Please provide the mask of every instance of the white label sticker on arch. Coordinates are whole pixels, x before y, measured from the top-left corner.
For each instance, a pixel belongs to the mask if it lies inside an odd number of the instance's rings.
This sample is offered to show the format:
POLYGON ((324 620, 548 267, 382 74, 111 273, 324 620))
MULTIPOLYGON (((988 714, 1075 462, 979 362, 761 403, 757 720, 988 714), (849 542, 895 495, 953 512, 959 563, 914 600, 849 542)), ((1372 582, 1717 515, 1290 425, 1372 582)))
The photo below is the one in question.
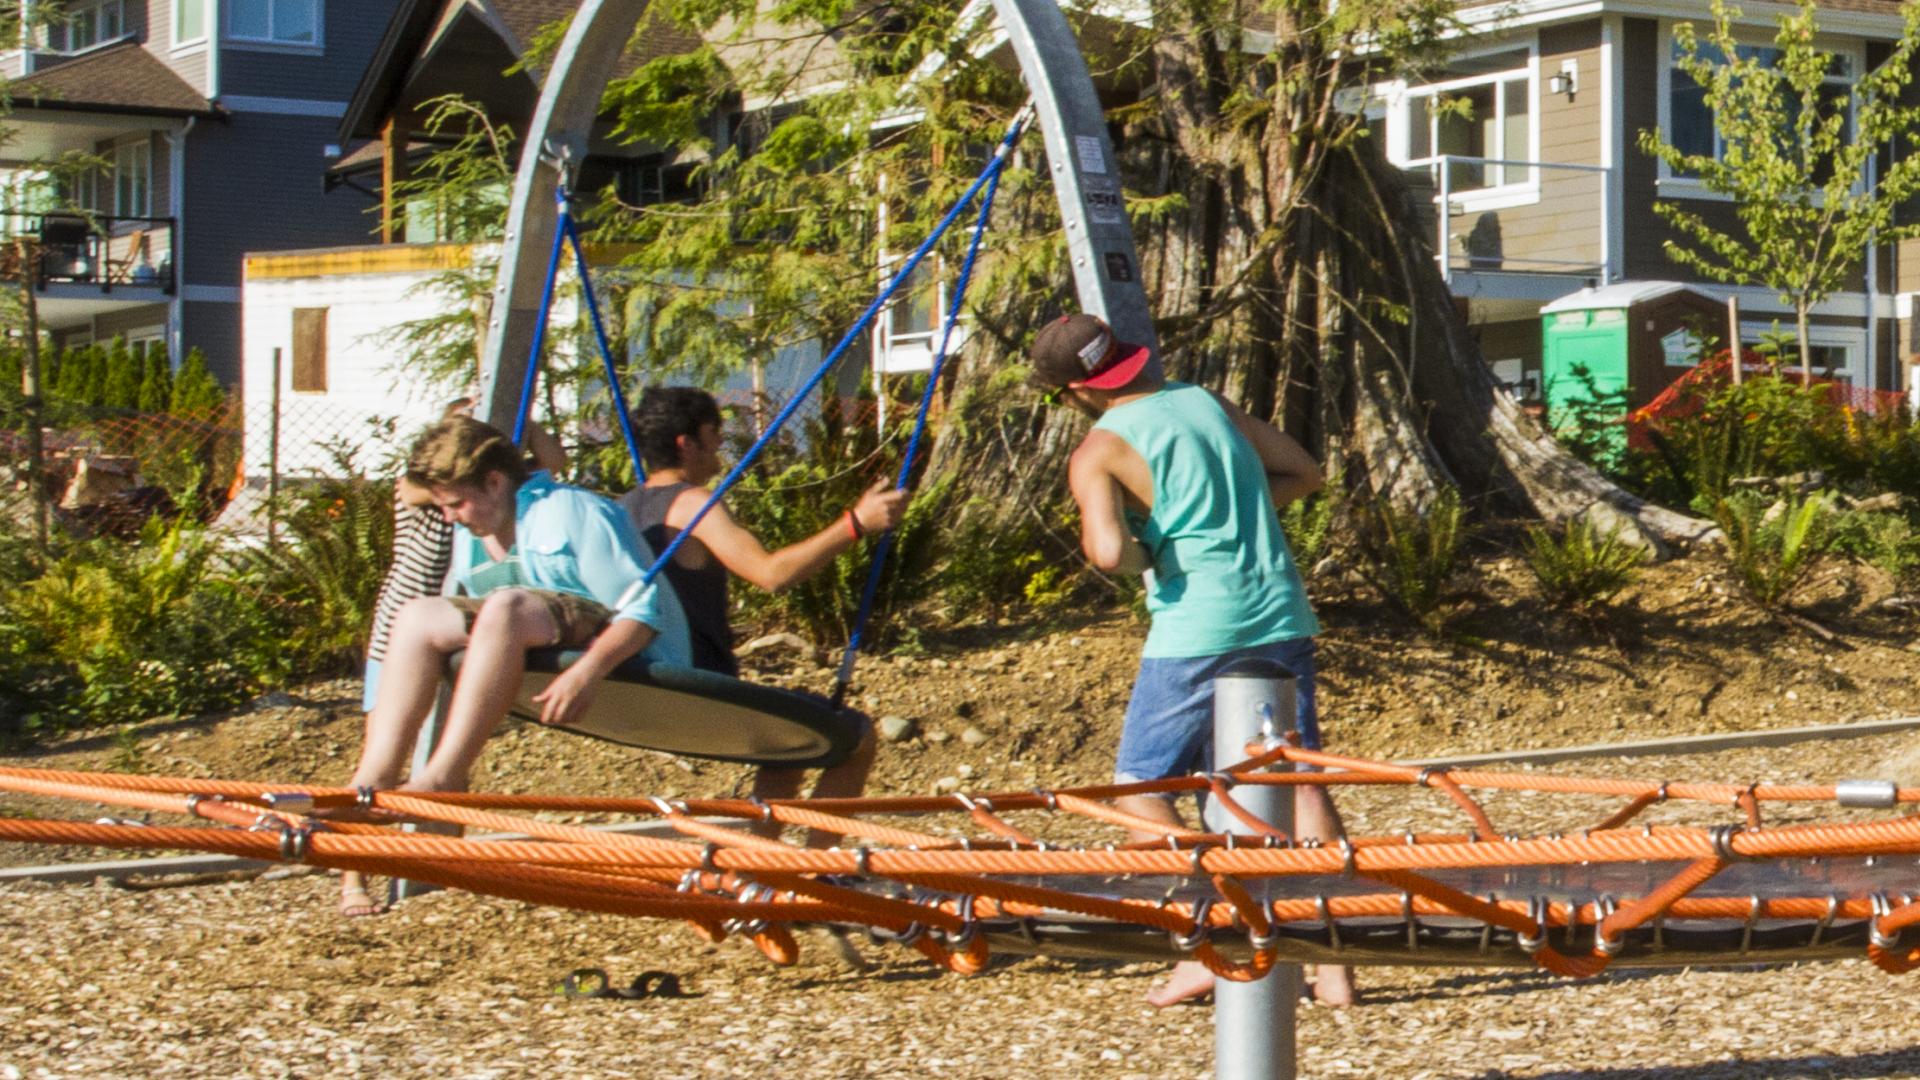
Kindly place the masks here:
POLYGON ((1075 135, 1075 144, 1081 172, 1093 174, 1105 174, 1108 170, 1100 138, 1094 135, 1075 135))

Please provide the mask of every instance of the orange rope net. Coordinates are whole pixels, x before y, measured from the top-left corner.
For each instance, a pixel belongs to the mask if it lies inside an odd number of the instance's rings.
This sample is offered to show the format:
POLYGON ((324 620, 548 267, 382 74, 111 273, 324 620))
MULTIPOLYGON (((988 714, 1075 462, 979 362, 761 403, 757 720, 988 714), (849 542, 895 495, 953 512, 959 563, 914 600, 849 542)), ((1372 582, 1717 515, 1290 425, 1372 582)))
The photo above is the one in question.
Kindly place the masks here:
POLYGON ((797 958, 793 924, 853 924, 912 947, 950 971, 979 973, 993 948, 1124 956, 1190 955, 1227 980, 1256 980, 1278 963, 1335 958, 1361 963, 1534 965, 1565 976, 1592 976, 1617 963, 1646 965, 1865 954, 1889 973, 1920 966, 1920 948, 1901 937, 1920 917, 1920 816, 1766 826, 1766 803, 1826 801, 1885 810, 1920 801, 1920 791, 1877 781, 1822 785, 1672 783, 1408 767, 1278 746, 1220 773, 1146 783, 977 795, 760 802, 379 791, 0 768, 0 790, 193 817, 220 827, 0 818, 0 840, 116 848, 183 849, 383 874, 539 904, 688 922, 707 940, 746 935, 779 964, 797 958), (1303 784, 1426 787, 1442 792, 1472 825, 1468 832, 1296 842, 1234 800, 1238 786, 1303 784), (1540 837, 1501 835, 1474 790, 1610 796, 1623 804, 1587 829, 1540 837), (1156 843, 1085 843, 1085 834, 1148 824, 1105 803, 1118 795, 1206 793, 1246 831, 1229 834, 1177 829, 1156 843), (1732 820, 1710 828, 1633 824, 1645 809, 1671 799, 1723 806, 1732 820), (645 836, 541 820, 535 812, 640 816, 664 823, 667 836, 645 836), (502 831, 526 837, 473 840, 393 828, 404 821, 502 831), (840 846, 799 848, 741 827, 796 827, 840 846), (1046 839, 1031 822, 1080 837, 1074 845, 1046 839), (1281 765, 1313 765, 1324 772, 1267 771, 1281 765))

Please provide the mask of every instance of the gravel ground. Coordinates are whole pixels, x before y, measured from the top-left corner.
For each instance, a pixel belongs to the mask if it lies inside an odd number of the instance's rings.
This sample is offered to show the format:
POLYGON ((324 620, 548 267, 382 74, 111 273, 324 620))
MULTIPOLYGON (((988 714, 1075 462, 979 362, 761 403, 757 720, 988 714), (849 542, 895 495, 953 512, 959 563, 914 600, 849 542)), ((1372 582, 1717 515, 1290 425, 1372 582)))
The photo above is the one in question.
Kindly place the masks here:
MULTIPOLYGON (((335 882, 321 873, 283 872, 244 882, 0 886, 0 1077, 389 1077, 1028 1076, 1190 1077, 1211 1075, 1213 1030, 1209 1008, 1149 1009, 1141 999, 1165 964, 1002 957, 979 979, 940 974, 907 949, 862 945, 866 970, 855 970, 824 937, 804 937, 801 963, 776 970, 745 944, 705 945, 683 927, 555 910, 443 891, 410 901, 385 918, 343 921, 332 915, 335 882), (602 967, 620 984, 652 968, 679 974, 689 998, 569 1000, 554 991, 569 970, 602 967)), ((1920 714, 1916 626, 1881 609, 1885 585, 1835 578, 1814 614, 1851 633, 1852 649, 1821 647, 1739 607, 1711 563, 1659 567, 1607 641, 1544 608, 1511 566, 1495 563, 1484 575, 1490 599, 1459 625, 1476 646, 1428 642, 1367 600, 1315 582, 1324 619, 1322 695, 1330 746, 1343 752, 1403 758, 1920 714)), ((1359 972, 1364 1001, 1354 1009, 1301 1008, 1301 1077, 1589 1078, 1920 1077, 1920 1028, 1907 997, 1920 983, 1887 976, 1863 961, 1666 972, 1622 972, 1579 983, 1535 973, 1373 968, 1359 972)), ((910 720, 915 734, 884 748, 871 790, 890 793, 1080 785, 1105 779, 1141 628, 1109 618, 1054 632, 1011 626, 923 639, 921 650, 863 664, 855 699, 872 714, 910 720)), ((158 721, 114 735, 86 732, 5 764, 314 782, 342 781, 359 741, 358 684, 331 683, 271 697, 231 716, 158 721)), ((741 789, 744 769, 627 751, 515 725, 494 740, 475 777, 481 790, 714 796, 741 789)), ((1920 733, 1689 756, 1564 762, 1541 771, 1741 782, 1889 777, 1920 785, 1920 733)), ((1347 790, 1340 801, 1355 834, 1461 830, 1466 820, 1438 791, 1347 790)), ((1520 833, 1576 830, 1609 814, 1620 801, 1495 793, 1484 800, 1498 827, 1520 833)), ((831 674, 817 658, 770 651, 751 659, 752 678, 818 689, 831 674)), ((0 866, 98 859, 110 852, 0 845, 0 866)), ((1674 803, 1650 809, 1645 821, 1694 824, 1733 820, 1729 810, 1674 803)), ((7 796, 0 814, 87 817, 90 809, 7 796)), ((1767 807, 1770 823, 1835 815, 1833 807, 1767 807)))
MULTIPOLYGON (((706 945, 679 928, 443 892, 416 899, 386 918, 345 922, 328 916, 333 882, 322 874, 296 873, 266 880, 184 888, 18 885, 0 891, 0 1076, 509 1076, 676 1077, 750 1075, 999 1077, 1032 1073, 1129 1077, 1210 1076, 1213 1018, 1205 1007, 1155 1012, 1140 1001, 1164 965, 1005 957, 980 979, 942 975, 901 949, 864 946, 868 971, 853 970, 821 937, 804 938, 801 964, 776 970, 745 944, 706 945), (569 1000, 554 991, 559 980, 578 967, 604 967, 619 984, 655 967, 680 974, 689 998, 569 1000)), ((1920 1075, 1920 1026, 1912 1017, 1908 984, 1857 961, 1658 973, 1626 972, 1578 983, 1534 973, 1363 969, 1364 1003, 1349 1011, 1304 1006, 1298 1023, 1302 1077, 1896 1077, 1920 1075)), ((1682 757, 1590 760, 1557 764, 1553 771, 1602 775, 1825 780, 1874 774, 1912 741, 1894 736, 1682 757)), ((1342 798, 1357 833, 1437 826, 1434 793, 1360 789, 1342 798)), ((1500 825, 1524 832, 1579 826, 1603 810, 1531 795, 1497 795, 1487 804, 1500 825)), ((1724 820, 1724 810, 1671 806, 1654 810, 1670 821, 1724 820)), ((1799 807, 1769 817, 1796 820, 1830 808, 1799 807)))

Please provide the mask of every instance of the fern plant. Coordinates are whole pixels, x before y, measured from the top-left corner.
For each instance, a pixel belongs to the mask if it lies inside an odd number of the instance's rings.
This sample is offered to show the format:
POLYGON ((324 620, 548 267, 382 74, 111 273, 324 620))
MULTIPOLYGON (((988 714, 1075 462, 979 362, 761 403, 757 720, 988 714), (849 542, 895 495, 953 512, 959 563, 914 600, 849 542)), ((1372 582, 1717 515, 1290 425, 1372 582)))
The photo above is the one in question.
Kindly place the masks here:
POLYGON ((1335 476, 1318 492, 1289 504, 1281 511, 1280 520, 1285 537, 1296 564, 1305 573, 1320 562, 1328 553, 1338 506, 1335 494, 1339 489, 1339 478, 1335 476))
POLYGON ((1449 584, 1456 571, 1465 534, 1465 508, 1457 491, 1443 487, 1425 511, 1398 508, 1383 499, 1375 502, 1365 515, 1367 527, 1362 531, 1369 564, 1361 571, 1371 584, 1432 634, 1442 633, 1447 616, 1444 605, 1451 596, 1449 584))
POLYGON ((1788 498, 1783 504, 1783 512, 1769 520, 1766 501, 1752 493, 1740 491, 1716 502, 1714 517, 1723 533, 1729 560, 1749 599, 1766 611, 1782 610, 1833 544, 1832 512, 1826 492, 1816 492, 1803 499, 1788 498))
POLYGON ((1529 528, 1524 554, 1544 593, 1552 602, 1584 616, 1598 615, 1619 592, 1633 582, 1645 560, 1643 551, 1622 539, 1620 528, 1602 534, 1598 527, 1585 520, 1569 521, 1558 536, 1546 527, 1529 528))

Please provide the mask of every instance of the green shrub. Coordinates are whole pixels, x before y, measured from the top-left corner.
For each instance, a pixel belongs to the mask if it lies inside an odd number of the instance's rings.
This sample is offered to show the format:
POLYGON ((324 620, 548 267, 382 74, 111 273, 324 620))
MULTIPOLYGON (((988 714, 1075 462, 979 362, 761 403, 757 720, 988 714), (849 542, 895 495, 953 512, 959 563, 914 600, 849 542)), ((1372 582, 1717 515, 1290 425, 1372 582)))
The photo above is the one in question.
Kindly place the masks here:
POLYGON ((142 377, 138 392, 137 409, 143 413, 156 414, 166 412, 172 396, 172 375, 168 354, 165 348, 155 344, 145 349, 142 377))
POLYGON ((1557 537, 1548 527, 1529 528, 1524 554, 1545 595, 1556 604, 1584 615, 1597 614, 1623 589, 1633 582, 1645 560, 1643 551, 1623 539, 1619 528, 1602 535, 1598 527, 1585 520, 1568 521, 1557 537))
POLYGON ((1748 492, 1734 493, 1716 503, 1714 516, 1725 537, 1728 558, 1750 601, 1769 611, 1784 609, 1832 545, 1832 513, 1827 494, 1821 491, 1803 499, 1789 498, 1782 503, 1783 511, 1769 519, 1767 500, 1748 492))
POLYGON ((102 405, 106 408, 119 411, 133 411, 139 405, 139 391, 144 372, 143 358, 137 350, 130 348, 124 337, 115 337, 108 348, 102 405))
POLYGON ((1280 521, 1290 550, 1298 567, 1305 573, 1320 562, 1329 552, 1338 506, 1339 477, 1330 477, 1322 490, 1287 505, 1280 513, 1280 521))
POLYGON ((1458 566, 1462 542, 1465 537, 1465 508, 1456 490, 1443 488, 1424 512, 1394 507, 1384 499, 1377 499, 1366 513, 1362 537, 1368 559, 1361 571, 1374 587, 1432 633, 1440 634, 1447 618, 1443 607, 1452 595, 1448 586, 1458 566))
POLYGON ((1834 515, 1834 549, 1877 568, 1888 575, 1902 589, 1920 588, 1920 531, 1908 520, 1896 514, 1849 511, 1834 515))
POLYGON ((102 539, 74 544, 47 561, 43 574, 7 591, 0 601, 0 626, 17 675, 26 679, 19 697, 7 703, 17 727, 28 731, 106 724, 158 715, 189 714, 230 705, 288 674, 293 660, 279 644, 285 629, 222 571, 218 547, 206 532, 183 518, 170 523, 153 518, 135 543, 102 539))
POLYGON ((218 413, 225 405, 225 390, 207 369, 204 353, 195 347, 190 351, 174 376, 168 410, 175 416, 198 419, 207 419, 218 413))
POLYGON ((393 487, 391 482, 372 480, 352 469, 346 479, 331 479, 303 485, 291 493, 292 508, 281 519, 278 545, 250 550, 236 559, 237 583, 288 629, 283 648, 307 674, 346 674, 363 657, 378 595, 393 553, 393 487))

